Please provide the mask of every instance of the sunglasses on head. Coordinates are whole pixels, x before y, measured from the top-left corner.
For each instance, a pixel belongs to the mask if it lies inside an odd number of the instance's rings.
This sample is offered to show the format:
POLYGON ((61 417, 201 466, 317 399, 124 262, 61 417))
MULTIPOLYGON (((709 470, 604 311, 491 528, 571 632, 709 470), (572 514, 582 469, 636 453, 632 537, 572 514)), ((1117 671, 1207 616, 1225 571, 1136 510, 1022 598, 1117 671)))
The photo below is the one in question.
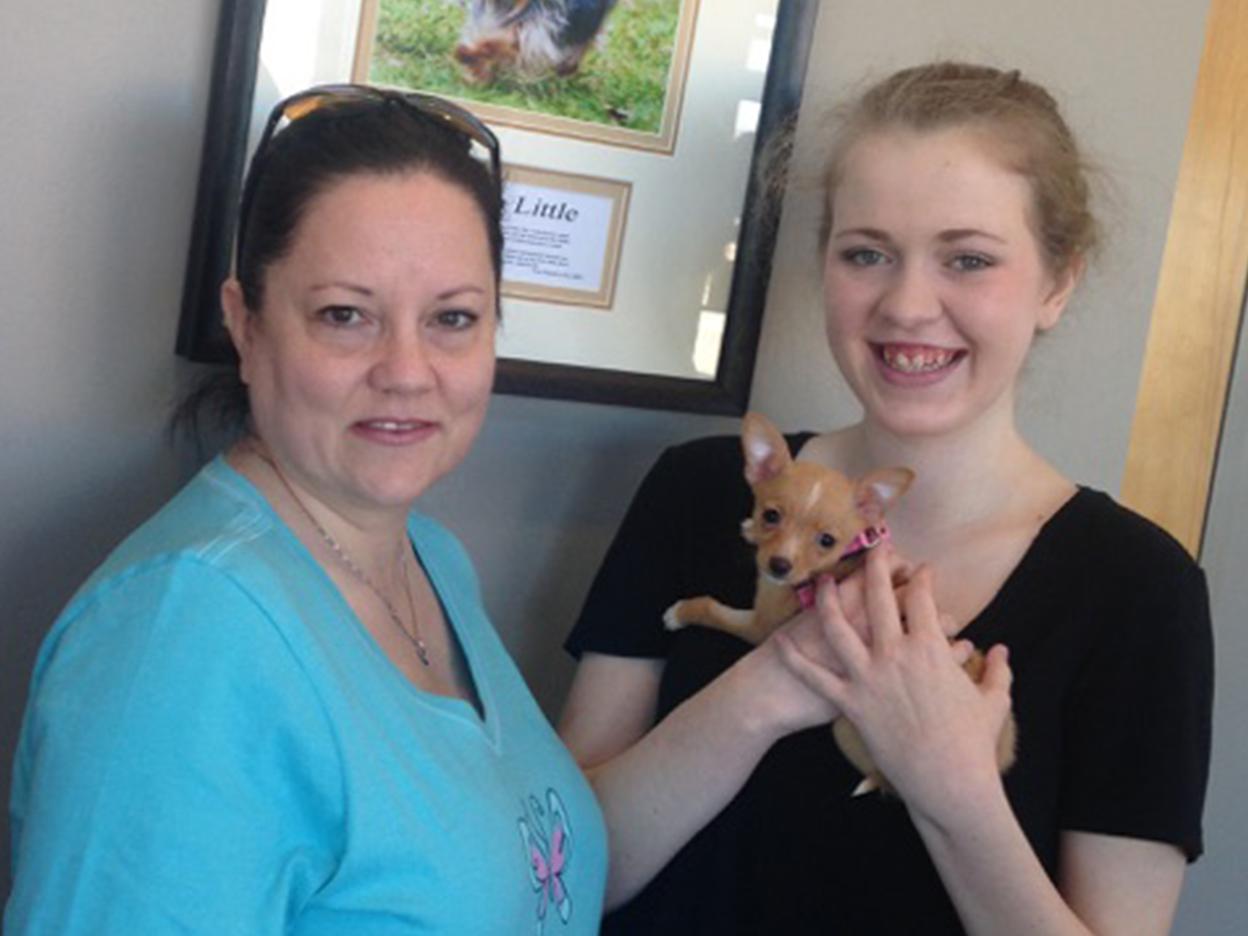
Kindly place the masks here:
POLYGON ((459 135, 485 151, 492 176, 501 185, 500 147, 496 135, 479 119, 464 108, 432 95, 357 84, 332 84, 317 86, 294 94, 277 103, 271 111, 252 157, 252 168, 240 201, 235 240, 235 268, 240 267, 244 241, 256 189, 272 140, 285 127, 319 110, 350 104, 397 105, 459 135))

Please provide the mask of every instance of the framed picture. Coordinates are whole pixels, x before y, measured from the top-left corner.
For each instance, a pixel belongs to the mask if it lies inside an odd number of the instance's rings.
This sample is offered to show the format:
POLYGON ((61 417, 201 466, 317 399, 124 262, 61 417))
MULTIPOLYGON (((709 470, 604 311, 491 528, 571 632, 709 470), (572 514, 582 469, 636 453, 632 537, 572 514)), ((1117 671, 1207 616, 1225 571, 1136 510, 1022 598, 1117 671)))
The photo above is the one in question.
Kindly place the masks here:
POLYGON ((491 123, 670 153, 674 147, 699 0, 578 0, 579 31, 571 28, 558 3, 425 0, 363 0, 351 77, 353 81, 405 87, 459 100, 491 123))
MULTIPOLYGON (((770 141, 797 115, 816 3, 811 0, 724 0, 715 4, 716 17, 692 17, 687 52, 672 51, 686 72, 679 100, 679 130, 671 153, 601 139, 601 128, 574 133, 537 125, 531 112, 511 123, 483 114, 500 135, 508 185, 567 203, 586 196, 612 208, 616 222, 595 221, 593 245, 586 234, 582 259, 544 258, 580 270, 579 280, 558 282, 552 265, 528 284, 513 274, 504 291, 496 388, 499 392, 666 409, 738 414, 746 408, 770 269, 779 205, 760 196, 765 187, 756 172, 770 141)), ((350 80, 365 42, 360 27, 370 14, 359 0, 223 0, 177 346, 177 353, 196 361, 224 361, 233 356, 219 314, 218 292, 228 268, 245 160, 274 102, 309 85, 350 80)), ((439 1, 439 12, 455 14, 457 48, 477 7, 548 8, 560 0, 439 1)), ((617 0, 584 51, 577 67, 586 69, 617 27, 614 15, 648 0, 617 0)), ((692 0, 654 0, 682 20, 697 10, 692 0)), ((379 19, 399 0, 374 0, 373 16, 379 19)), ((435 10, 433 0, 410 0, 425 13, 435 10)), ((449 68, 464 68, 451 48, 449 68)), ((476 111, 481 107, 468 96, 460 101, 476 111)), ((379 55, 375 36, 369 61, 379 55)))
POLYGON ((631 183, 541 170, 509 164, 503 198, 503 247, 502 296, 599 308, 612 306, 631 183))

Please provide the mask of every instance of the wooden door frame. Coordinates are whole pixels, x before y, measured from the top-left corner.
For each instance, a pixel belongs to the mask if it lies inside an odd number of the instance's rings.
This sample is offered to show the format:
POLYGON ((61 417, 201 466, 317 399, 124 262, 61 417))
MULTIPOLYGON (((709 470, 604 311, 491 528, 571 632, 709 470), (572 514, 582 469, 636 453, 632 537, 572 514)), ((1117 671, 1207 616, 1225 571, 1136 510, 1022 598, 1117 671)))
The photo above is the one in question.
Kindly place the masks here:
POLYGON ((1168 529, 1193 555, 1198 555, 1202 541, 1248 281, 1248 0, 1210 0, 1204 44, 1153 309, 1121 492, 1123 502, 1168 529))

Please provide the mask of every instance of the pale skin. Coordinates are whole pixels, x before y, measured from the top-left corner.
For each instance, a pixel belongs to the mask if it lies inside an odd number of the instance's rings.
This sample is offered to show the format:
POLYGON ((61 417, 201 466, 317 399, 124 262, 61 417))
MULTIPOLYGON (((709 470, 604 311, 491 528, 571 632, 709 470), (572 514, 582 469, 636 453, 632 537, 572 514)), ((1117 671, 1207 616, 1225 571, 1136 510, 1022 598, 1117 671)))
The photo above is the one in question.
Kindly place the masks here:
POLYGON ((248 309, 238 282, 230 279, 221 289, 226 324, 240 358, 240 375, 248 388, 252 413, 251 434, 226 454, 228 462, 258 488, 333 581, 366 630, 399 671, 420 690, 477 703, 475 689, 433 589, 407 540, 406 519, 416 498, 463 459, 483 420, 493 380, 496 294, 485 223, 470 194, 429 172, 350 175, 333 183, 308 204, 287 252, 265 270, 262 308, 248 309), (327 544, 307 515, 327 531, 382 594, 365 585, 327 544), (412 641, 395 625, 387 600, 407 633, 418 633, 428 647, 429 666, 422 664, 412 641))
MULTIPOLYGON (((1143 934, 1168 932, 1183 881, 1185 856, 1170 844, 1070 830, 1061 831, 1057 885, 1047 877, 1013 814, 995 765, 994 744, 1009 705, 1010 673, 1006 648, 992 649, 983 685, 976 687, 962 673, 946 637, 972 620, 999 589, 1047 519, 1073 495, 1076 487, 1025 443, 1015 424, 1015 388, 1033 337, 1058 323, 1083 266, 1081 259, 1043 257, 1031 225, 1029 183, 1006 168, 984 134, 955 129, 922 133, 903 130, 870 133, 850 148, 835 192, 824 274, 827 327, 833 355, 864 409, 860 424, 813 438, 800 455, 854 476, 878 465, 905 465, 916 471, 916 483, 888 518, 897 553, 927 560, 899 599, 888 581, 897 557, 878 550, 868 562, 866 582, 820 591, 817 618, 781 633, 745 659, 779 657, 832 712, 848 714, 863 734, 874 758, 899 791, 967 930, 972 933, 1143 934)), ((563 738, 600 785, 623 763, 646 756, 656 734, 696 738, 697 726, 667 725, 679 714, 687 723, 699 714, 700 695, 652 730, 662 662, 588 655, 579 666, 561 725, 563 738)), ((721 760, 707 755, 707 776, 725 784, 721 760)))

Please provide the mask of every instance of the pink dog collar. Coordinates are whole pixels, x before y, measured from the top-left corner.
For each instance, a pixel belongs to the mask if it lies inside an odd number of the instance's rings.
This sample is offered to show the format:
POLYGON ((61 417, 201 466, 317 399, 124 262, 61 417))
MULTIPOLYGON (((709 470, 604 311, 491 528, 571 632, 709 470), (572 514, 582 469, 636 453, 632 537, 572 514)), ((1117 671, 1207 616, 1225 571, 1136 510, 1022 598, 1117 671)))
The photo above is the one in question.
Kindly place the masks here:
POLYGON ((877 527, 869 527, 864 529, 849 545, 843 558, 855 555, 873 548, 890 538, 887 526, 881 525, 877 527))
MULTIPOLYGON (((887 527, 881 525, 877 527, 868 527, 858 534, 850 543, 840 562, 874 548, 890 538, 887 527)), ((814 606, 818 578, 804 583, 796 587, 795 591, 801 610, 808 610, 814 606)))

